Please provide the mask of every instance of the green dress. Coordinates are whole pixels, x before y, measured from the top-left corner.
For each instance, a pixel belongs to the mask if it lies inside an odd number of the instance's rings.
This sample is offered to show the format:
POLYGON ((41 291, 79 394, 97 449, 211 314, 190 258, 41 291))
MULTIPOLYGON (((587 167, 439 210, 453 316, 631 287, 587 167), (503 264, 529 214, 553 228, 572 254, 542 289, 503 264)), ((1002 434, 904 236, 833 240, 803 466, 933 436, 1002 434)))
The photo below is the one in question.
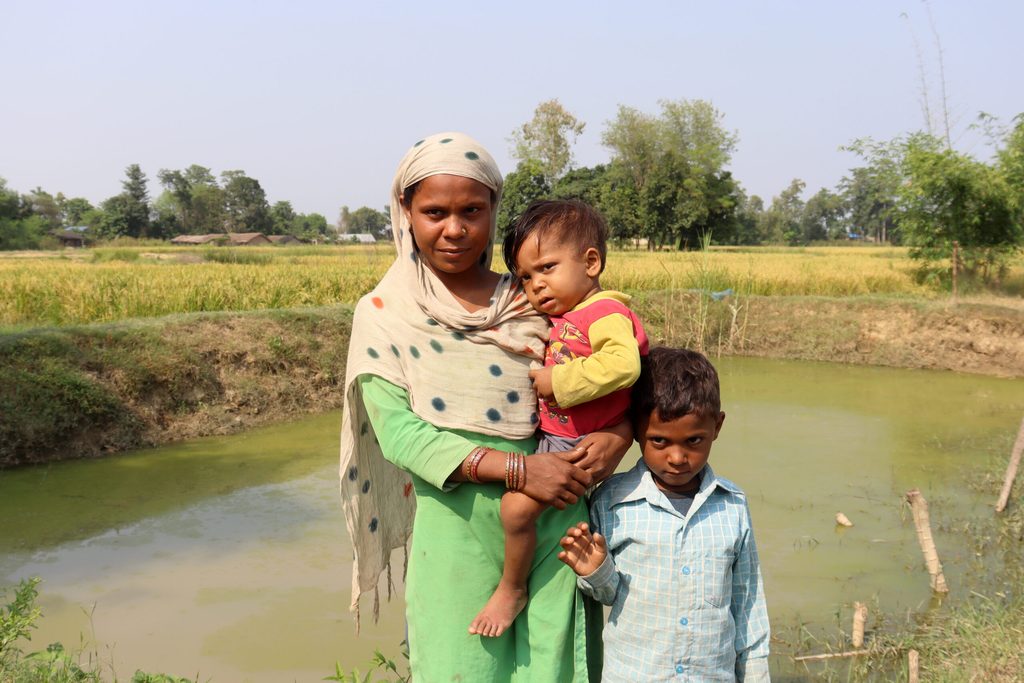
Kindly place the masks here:
POLYGON ((476 445, 529 453, 536 447, 533 439, 517 441, 433 426, 412 412, 407 391, 375 375, 362 375, 359 380, 364 403, 385 457, 411 474, 417 503, 406 581, 406 603, 412 673, 415 683, 535 681, 548 682, 600 680, 600 633, 602 618, 599 607, 578 592, 575 573, 557 558, 559 540, 570 526, 589 519, 584 501, 561 511, 549 507, 537 522, 538 545, 529 580, 530 601, 509 630, 496 639, 468 634, 468 626, 497 586, 503 569, 504 539, 499 513, 502 488, 499 484, 450 484, 445 481, 476 445))

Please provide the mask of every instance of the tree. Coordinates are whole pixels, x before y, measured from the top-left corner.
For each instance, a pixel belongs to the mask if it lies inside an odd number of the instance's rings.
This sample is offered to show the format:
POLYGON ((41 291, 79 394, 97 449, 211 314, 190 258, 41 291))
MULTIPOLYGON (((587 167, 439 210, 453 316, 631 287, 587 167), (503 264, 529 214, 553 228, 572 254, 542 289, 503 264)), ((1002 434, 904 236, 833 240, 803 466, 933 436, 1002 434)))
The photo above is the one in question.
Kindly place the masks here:
POLYGON ((349 228, 349 234, 370 234, 379 238, 386 237, 386 229, 390 222, 389 217, 382 212, 365 206, 357 209, 350 214, 348 226, 349 228))
POLYGON ((638 191, 625 166, 614 161, 607 165, 602 177, 600 200, 598 204, 608 223, 612 241, 622 245, 631 240, 639 240, 644 234, 645 221, 638 191))
POLYGON ((181 230, 191 234, 206 234, 224 231, 224 193, 218 185, 210 169, 194 164, 183 171, 162 169, 158 175, 160 181, 171 194, 174 200, 174 211, 181 230))
POLYGON ((662 100, 660 116, 654 116, 620 105, 617 115, 602 135, 602 142, 612 150, 613 175, 626 176, 632 179, 632 188, 623 195, 631 195, 636 204, 636 218, 641 235, 647 238, 649 247, 675 241, 680 249, 695 245, 700 241, 700 236, 718 229, 734 230, 738 197, 736 184, 725 170, 736 144, 736 136, 722 128, 722 116, 710 103, 699 100, 662 100))
POLYGON ((808 200, 804 207, 800 222, 801 241, 805 244, 815 241, 842 239, 846 235, 845 204, 842 197, 823 187, 808 200))
POLYGON ((763 199, 757 195, 745 196, 742 190, 738 190, 736 219, 737 227, 732 237, 732 244, 743 245, 751 245, 758 244, 763 241, 763 236, 759 229, 765 209, 763 199))
POLYGON ((1019 222, 1024 214, 1024 112, 1014 117, 1015 125, 1004 137, 1001 147, 997 150, 997 159, 998 167, 1011 191, 1011 198, 1019 222))
POLYGON ((41 187, 37 187, 26 197, 24 202, 28 209, 29 214, 37 216, 44 222, 47 231, 60 228, 61 224, 60 210, 56 200, 50 193, 44 191, 41 187))
POLYGON ((913 134, 904 141, 903 170, 907 181, 900 186, 901 223, 913 258, 928 260, 949 259, 954 241, 959 243, 966 270, 981 277, 986 282, 999 277, 1007 262, 1007 258, 1018 249, 1024 234, 1017 198, 1002 169, 982 163, 968 156, 945 147, 942 140, 926 134, 913 134))
POLYGON ((804 208, 804 202, 799 198, 806 184, 801 179, 794 179, 786 189, 773 199, 769 209, 762 214, 760 230, 765 240, 770 243, 782 243, 795 244, 799 242, 801 237, 800 221, 804 208))
POLYGON ((293 229, 293 224, 297 217, 297 215, 289 201, 278 201, 270 208, 271 224, 271 234, 280 235, 290 234, 293 229))
POLYGON ((229 232, 270 232, 272 221, 266 195, 260 184, 256 179, 249 177, 241 170, 224 171, 221 175, 223 185, 226 226, 229 232))
POLYGON ((339 217, 336 224, 336 232, 339 234, 346 234, 350 232, 349 227, 351 215, 348 205, 343 205, 340 210, 339 217))
POLYGON ((0 176, 0 219, 16 219, 20 217, 20 201, 18 193, 12 189, 8 188, 6 179, 0 176))
POLYGON ((563 107, 556 98, 540 103, 537 107, 531 120, 513 132, 510 140, 513 144, 512 156, 521 162, 536 162, 547 184, 551 186, 571 167, 573 162, 572 147, 576 139, 584 130, 585 124, 577 119, 563 107))
POLYGON ((519 163, 515 170, 508 174, 505 179, 501 203, 498 208, 497 221, 498 232, 501 237, 511 228, 514 222, 534 200, 550 197, 551 186, 544 174, 540 162, 536 160, 524 160, 519 163))
POLYGON ((899 140, 888 142, 877 142, 869 138, 862 138, 855 141, 844 149, 855 153, 867 162, 865 166, 851 169, 850 175, 841 180, 839 186, 848 208, 850 232, 864 236, 873 236, 876 242, 890 242, 898 244, 900 240, 897 205, 897 198, 903 178, 901 165, 903 149, 899 140))
POLYGON ((8 188, 5 179, 0 176, 0 250, 30 249, 38 248, 46 232, 51 227, 45 217, 31 214, 30 205, 25 203, 16 191, 8 188))
POLYGON ((166 190, 154 200, 152 207, 152 217, 150 231, 152 236, 161 238, 172 237, 182 232, 178 216, 178 202, 170 191, 166 190))
POLYGON ((132 237, 144 237, 149 236, 150 217, 149 200, 147 186, 147 179, 138 164, 132 164, 126 168, 126 178, 122 183, 124 200, 122 204, 125 234, 132 237))
POLYGON ((290 228, 290 233, 298 237, 311 241, 323 241, 328 231, 328 224, 326 219, 323 215, 316 213, 309 214, 300 214, 295 217, 290 228))
POLYGON ((102 215, 96 231, 99 236, 110 239, 127 236, 131 236, 129 221, 129 201, 126 194, 122 193, 104 200, 101 204, 102 215))
POLYGON ((94 210, 93 206, 87 199, 79 197, 68 199, 64 197, 62 193, 58 193, 56 197, 62 223, 66 226, 78 226, 86 224, 84 218, 89 212, 94 210))

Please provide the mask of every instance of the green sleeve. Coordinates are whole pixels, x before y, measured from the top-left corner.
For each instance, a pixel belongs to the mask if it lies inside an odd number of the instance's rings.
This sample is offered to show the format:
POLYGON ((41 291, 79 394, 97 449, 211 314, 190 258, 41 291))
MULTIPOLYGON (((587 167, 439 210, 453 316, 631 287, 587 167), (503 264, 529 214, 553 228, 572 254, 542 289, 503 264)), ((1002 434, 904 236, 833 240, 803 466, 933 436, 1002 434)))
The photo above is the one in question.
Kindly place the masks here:
POLYGON ((456 486, 446 481, 477 445, 465 437, 436 427, 413 412, 407 391, 386 380, 374 375, 362 375, 356 380, 359 384, 363 402, 385 458, 397 466, 419 477, 439 489, 448 490, 456 486))

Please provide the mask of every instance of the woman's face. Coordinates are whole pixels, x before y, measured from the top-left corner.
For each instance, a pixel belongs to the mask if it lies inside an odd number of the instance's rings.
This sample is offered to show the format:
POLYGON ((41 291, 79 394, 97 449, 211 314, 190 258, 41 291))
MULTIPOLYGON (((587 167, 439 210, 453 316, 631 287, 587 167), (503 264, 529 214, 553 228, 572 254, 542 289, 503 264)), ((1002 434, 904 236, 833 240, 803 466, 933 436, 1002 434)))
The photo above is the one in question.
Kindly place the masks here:
POLYGON ((440 174, 427 177, 418 184, 409 206, 403 199, 403 208, 409 221, 420 256, 440 278, 472 272, 476 268, 489 270, 489 264, 481 267, 479 260, 489 243, 492 202, 490 189, 478 181, 460 176, 440 174))

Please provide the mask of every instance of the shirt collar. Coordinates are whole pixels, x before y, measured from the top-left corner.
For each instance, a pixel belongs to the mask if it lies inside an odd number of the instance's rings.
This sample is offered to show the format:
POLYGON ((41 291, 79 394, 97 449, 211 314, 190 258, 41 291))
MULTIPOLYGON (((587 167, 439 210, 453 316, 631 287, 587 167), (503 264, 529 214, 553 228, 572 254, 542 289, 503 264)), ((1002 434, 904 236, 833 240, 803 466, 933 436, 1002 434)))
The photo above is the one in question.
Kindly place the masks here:
MULTIPOLYGON (((624 492, 612 506, 632 501, 646 500, 651 504, 671 511, 675 510, 664 493, 658 488, 649 469, 641 456, 636 464, 623 480, 624 492)), ((705 464, 701 472, 701 483, 694 499, 693 509, 695 509, 719 488, 728 493, 737 493, 741 492, 732 483, 717 477, 709 464, 705 464)))

